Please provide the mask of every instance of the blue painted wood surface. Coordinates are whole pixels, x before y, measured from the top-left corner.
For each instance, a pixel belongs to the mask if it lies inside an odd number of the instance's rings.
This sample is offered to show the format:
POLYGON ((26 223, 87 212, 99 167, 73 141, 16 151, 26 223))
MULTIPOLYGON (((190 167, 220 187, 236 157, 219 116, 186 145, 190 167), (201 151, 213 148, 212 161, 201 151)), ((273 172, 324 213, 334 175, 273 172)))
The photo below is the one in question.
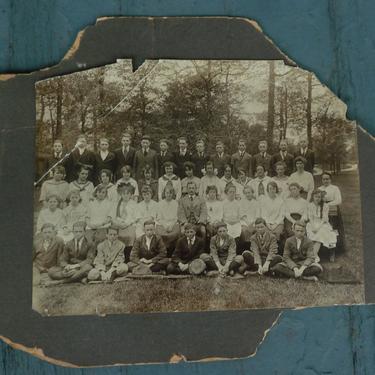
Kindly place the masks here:
MULTIPOLYGON (((375 134, 375 24, 372 19, 375 14, 375 2, 371 0, 297 0, 251 1, 217 0, 205 1, 183 0, 105 0, 33 0, 0 0, 0 72, 28 71, 52 65, 59 61, 73 42, 78 31, 95 22, 96 17, 125 15, 130 16, 231 16, 248 17, 256 20, 267 34, 284 52, 301 66, 310 69, 339 96, 348 104, 350 117, 358 120, 361 125, 375 134)), ((375 374, 375 308, 371 306, 309 309, 285 312, 278 323, 274 326, 254 357, 246 359, 215 362, 171 365, 126 366, 98 369, 66 369, 48 364, 27 354, 15 350, 2 343, 0 347, 0 374, 204 374, 294 374, 301 375, 324 374, 375 374)))

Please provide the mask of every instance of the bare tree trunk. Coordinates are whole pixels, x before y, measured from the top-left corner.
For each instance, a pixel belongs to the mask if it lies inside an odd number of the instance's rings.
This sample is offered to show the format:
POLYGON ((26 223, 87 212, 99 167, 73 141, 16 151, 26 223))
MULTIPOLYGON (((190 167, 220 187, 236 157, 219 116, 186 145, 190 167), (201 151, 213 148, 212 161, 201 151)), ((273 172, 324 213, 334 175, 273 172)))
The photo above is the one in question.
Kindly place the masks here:
POLYGON ((59 78, 57 83, 58 83, 56 95, 57 95, 56 100, 56 122, 55 135, 55 139, 61 137, 62 131, 62 96, 63 91, 61 78, 59 78))
POLYGON ((312 102, 312 75, 309 71, 307 77, 307 99, 306 118, 307 134, 308 148, 312 148, 313 144, 312 137, 312 116, 311 112, 312 102))
POLYGON ((274 129, 275 107, 275 102, 274 104, 275 96, 275 65, 274 61, 269 61, 269 73, 268 96, 268 108, 267 131, 267 140, 270 149, 272 148, 273 140, 274 129))
POLYGON ((284 129, 285 126, 284 121, 284 102, 282 98, 280 101, 279 118, 280 127, 279 138, 279 142, 283 139, 284 129))
POLYGON ((288 91, 286 87, 285 86, 284 99, 284 126, 283 139, 287 138, 286 137, 286 135, 288 124, 288 91))

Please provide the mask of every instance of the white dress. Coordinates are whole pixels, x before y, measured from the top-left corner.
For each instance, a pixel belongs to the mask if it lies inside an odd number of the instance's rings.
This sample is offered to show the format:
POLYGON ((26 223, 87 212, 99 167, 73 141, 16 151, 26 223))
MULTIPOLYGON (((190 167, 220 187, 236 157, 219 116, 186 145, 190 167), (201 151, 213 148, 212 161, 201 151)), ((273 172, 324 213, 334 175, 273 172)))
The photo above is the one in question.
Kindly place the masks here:
POLYGON ((138 238, 142 235, 144 234, 144 222, 151 219, 156 220, 158 212, 158 204, 155 200, 151 200, 147 203, 144 201, 139 202, 137 205, 137 216, 136 237, 138 238))
POLYGON ((87 212, 88 222, 88 229, 96 229, 105 228, 109 226, 110 224, 101 225, 106 221, 108 217, 112 217, 113 204, 106 198, 100 201, 96 199, 90 202, 88 206, 87 212), (99 225, 101 226, 97 228, 91 227, 99 225))
POLYGON ((163 198, 164 200, 163 194, 164 190, 168 183, 172 185, 175 191, 176 195, 175 199, 178 200, 181 198, 182 191, 181 182, 180 178, 173 174, 172 176, 163 175, 163 176, 159 178, 158 183, 158 198, 160 202, 163 198))
POLYGON ((240 215, 241 204, 239 200, 235 200, 231 201, 227 199, 223 202, 223 220, 227 225, 228 233, 231 237, 236 238, 240 236, 241 232, 241 213, 240 215), (235 224, 229 224, 229 222, 233 222, 234 220, 235 224))
POLYGON ((274 176, 273 179, 276 183, 278 187, 279 192, 279 196, 284 200, 289 197, 290 192, 289 191, 289 179, 286 175, 283 179, 281 179, 276 176, 274 176))
POLYGON ((210 224, 214 224, 222 221, 223 219, 223 202, 218 200, 212 201, 207 200, 206 202, 208 219, 207 218, 207 222, 210 224))
POLYGON ((260 206, 259 202, 255 199, 249 200, 245 198, 244 197, 241 201, 240 209, 241 223, 243 225, 247 225, 254 224, 255 220, 260 217, 260 206))
POLYGON ((329 207, 327 204, 323 204, 322 213, 321 215, 321 207, 316 205, 312 202, 308 204, 307 215, 309 221, 306 226, 307 236, 313 241, 320 242, 324 246, 328 248, 332 248, 336 247, 337 239, 337 235, 329 223, 328 218, 329 207), (316 233, 312 230, 319 228, 316 233))
POLYGON ((261 201, 260 207, 261 213, 261 217, 265 220, 267 224, 280 225, 284 223, 285 213, 285 208, 284 201, 278 196, 272 200, 268 195, 261 201))

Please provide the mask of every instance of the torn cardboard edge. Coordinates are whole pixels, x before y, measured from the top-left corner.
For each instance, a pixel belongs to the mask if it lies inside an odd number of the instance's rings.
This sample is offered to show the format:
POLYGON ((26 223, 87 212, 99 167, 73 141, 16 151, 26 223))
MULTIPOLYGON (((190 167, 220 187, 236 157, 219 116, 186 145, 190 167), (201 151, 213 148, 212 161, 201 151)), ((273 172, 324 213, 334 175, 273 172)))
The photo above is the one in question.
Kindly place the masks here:
MULTIPOLYGON (((48 71, 59 66, 62 61, 72 59, 79 49, 83 37, 87 29, 91 28, 102 22, 113 19, 128 19, 131 17, 101 17, 96 20, 95 24, 88 25, 82 30, 78 32, 75 40, 60 62, 51 66, 42 68, 35 71, 24 73, 8 73, 0 74, 0 81, 7 81, 20 76, 33 74, 39 71, 48 71)), ((31 348, 15 342, 6 337, 0 335, 0 339, 13 348, 25 352, 51 364, 71 368, 95 368, 132 365, 123 363, 100 366, 78 366, 74 364, 46 356, 42 348, 31 348)), ((274 326, 278 323, 283 312, 279 312, 278 316, 269 328, 264 331, 263 337, 257 345, 255 351, 246 357, 234 358, 213 357, 203 358, 198 360, 190 361, 181 353, 172 354, 167 363, 173 364, 181 362, 190 362, 194 363, 205 362, 231 360, 251 358, 255 356, 260 346, 262 345, 274 326)), ((258 23, 254 20, 242 17, 216 17, 193 17, 203 19, 231 19, 240 20, 248 23, 264 36, 283 57, 285 65, 299 68, 299 66, 283 52, 279 48, 268 35, 266 35, 258 23)), ((373 140, 375 139, 367 130, 356 124, 357 128, 373 140)), ((190 17, 136 17, 139 18, 144 18, 153 20, 155 18, 192 18, 190 17)), ((117 61, 127 59, 124 57, 118 57, 113 61, 109 61, 106 65, 114 63, 117 61)), ((310 307, 296 307, 288 310, 303 310, 310 307)), ((150 363, 131 363, 134 364, 160 364, 160 362, 152 362, 150 363)), ((321 84, 336 96, 328 86, 321 84)), ((89 67, 89 69, 95 69, 103 65, 89 67)), ((77 72, 77 70, 64 73, 69 74, 77 72)), ((338 97, 345 105, 347 114, 347 106, 342 99, 338 97)), ((133 73, 143 66, 143 62, 133 73)), ((339 305, 342 306, 353 306, 351 305, 339 305)), ((48 77, 44 79, 49 79, 54 77, 48 77)), ((307 71, 309 69, 301 68, 307 71)), ((311 72, 316 77, 315 73, 311 72)))
POLYGON ((127 363, 117 363, 109 365, 97 366, 80 366, 67 362, 49 357, 45 355, 43 349, 35 347, 33 348, 14 342, 8 338, 0 335, 0 339, 5 343, 13 348, 13 349, 22 351, 48 363, 54 365, 70 368, 103 368, 136 365, 149 365, 166 363, 171 364, 177 364, 182 362, 189 363, 203 363, 215 361, 223 361, 245 359, 255 357, 260 346, 262 345, 274 326, 279 322, 282 312, 280 312, 270 328, 266 329, 263 335, 263 337, 258 344, 254 352, 245 357, 234 358, 214 357, 203 358, 198 360, 189 361, 182 353, 172 353, 168 362, 127 363))

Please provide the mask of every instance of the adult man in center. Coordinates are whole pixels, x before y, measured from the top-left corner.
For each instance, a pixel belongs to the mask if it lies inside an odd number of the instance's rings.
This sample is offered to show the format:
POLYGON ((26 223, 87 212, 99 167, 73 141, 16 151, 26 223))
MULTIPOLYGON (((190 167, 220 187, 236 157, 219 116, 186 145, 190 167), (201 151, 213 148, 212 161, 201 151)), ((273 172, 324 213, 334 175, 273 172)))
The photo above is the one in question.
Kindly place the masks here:
POLYGON ((241 169, 245 171, 247 177, 252 177, 252 158, 250 154, 246 152, 246 141, 242 139, 240 139, 238 143, 238 151, 232 155, 231 162, 233 169, 233 173, 235 178, 238 178, 238 173, 239 169, 241 169))
POLYGON ((122 147, 116 150, 115 149, 116 167, 116 180, 120 179, 122 177, 121 168, 125 166, 126 165, 133 166, 134 162, 135 153, 135 149, 131 146, 131 135, 128 133, 124 133, 121 139, 122 147))
POLYGON ((187 194, 180 199, 178 209, 178 220, 181 226, 182 233, 185 224, 188 223, 192 224, 195 226, 197 234, 205 240, 206 236, 206 230, 205 226, 207 222, 207 208, 205 200, 201 197, 196 195, 197 191, 196 183, 192 181, 187 184, 187 194))

